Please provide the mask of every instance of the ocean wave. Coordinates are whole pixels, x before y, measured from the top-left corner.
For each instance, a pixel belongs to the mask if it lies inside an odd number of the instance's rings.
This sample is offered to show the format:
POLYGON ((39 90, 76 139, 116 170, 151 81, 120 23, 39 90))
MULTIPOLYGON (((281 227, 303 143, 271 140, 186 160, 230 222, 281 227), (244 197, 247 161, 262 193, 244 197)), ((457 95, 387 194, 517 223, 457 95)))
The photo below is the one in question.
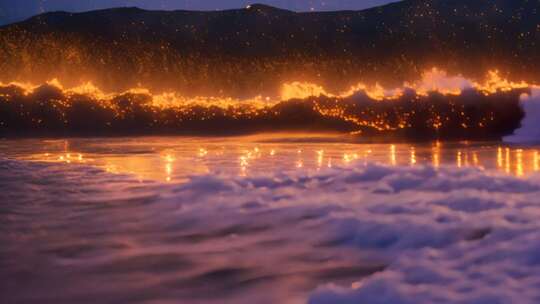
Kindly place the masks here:
POLYGON ((511 134, 519 127, 524 114, 520 104, 520 95, 530 90, 518 88, 490 93, 473 89, 466 89, 457 94, 445 94, 438 92, 419 93, 409 89, 394 97, 380 100, 361 90, 353 94, 344 96, 332 96, 320 95, 280 101, 275 103, 256 102, 236 103, 230 100, 201 99, 176 101, 171 104, 156 104, 155 97, 148 92, 130 92, 109 96, 79 93, 75 94, 52 85, 45 85, 29 91, 16 85, 0 86, 0 136, 91 135, 204 134, 208 135, 292 131, 332 131, 357 134, 363 138, 404 139, 497 139, 511 134))
POLYGON ((522 96, 522 106, 525 113, 525 117, 523 120, 519 129, 515 131, 513 135, 504 138, 505 141, 510 143, 531 144, 540 142, 540 128, 538 124, 538 119, 540 116, 540 89, 534 88, 530 94, 522 96))

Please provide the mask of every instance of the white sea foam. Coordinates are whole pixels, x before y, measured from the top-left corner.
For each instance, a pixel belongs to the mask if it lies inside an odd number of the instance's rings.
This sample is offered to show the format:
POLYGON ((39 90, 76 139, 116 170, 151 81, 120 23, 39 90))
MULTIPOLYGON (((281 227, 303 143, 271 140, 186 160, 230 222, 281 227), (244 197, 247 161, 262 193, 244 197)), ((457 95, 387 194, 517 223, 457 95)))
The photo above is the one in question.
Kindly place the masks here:
POLYGON ((525 112, 525 118, 523 119, 521 128, 515 131, 513 135, 504 138, 505 141, 511 143, 540 143, 540 88, 533 88, 530 95, 523 95, 521 99, 523 108, 525 112))
POLYGON ((0 200, 6 203, 1 207, 0 218, 5 233, 1 235, 3 264, 0 274, 0 286, 8 302, 21 302, 39 299, 61 303, 94 301, 102 299, 118 302, 133 299, 143 303, 174 301, 205 303, 390 303, 394 304, 409 303, 538 303, 540 299, 540 200, 540 178, 535 176, 524 179, 495 175, 475 169, 416 167, 390 167, 375 165, 331 169, 311 175, 303 173, 271 174, 246 178, 214 175, 198 176, 181 185, 141 183, 126 176, 115 176, 90 168, 2 161, 0 165, 0 200), (114 288, 101 282, 114 280, 114 288), (34 280, 25 280, 25 273, 34 280))

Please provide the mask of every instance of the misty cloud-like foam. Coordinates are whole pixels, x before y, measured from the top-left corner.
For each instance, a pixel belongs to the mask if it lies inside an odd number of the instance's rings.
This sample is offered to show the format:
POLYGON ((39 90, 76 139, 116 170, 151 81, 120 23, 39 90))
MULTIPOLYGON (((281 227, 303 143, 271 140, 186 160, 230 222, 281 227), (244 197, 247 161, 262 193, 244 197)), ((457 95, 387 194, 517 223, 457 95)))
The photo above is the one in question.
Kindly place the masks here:
POLYGON ((522 126, 512 135, 504 138, 505 141, 511 143, 536 143, 540 142, 540 87, 532 88, 532 92, 530 95, 526 94, 522 95, 521 99, 523 108, 525 112, 525 117, 522 121, 522 126))
POLYGON ((295 303, 308 301, 313 304, 330 303, 471 303, 537 303, 540 298, 540 263, 537 256, 540 245, 539 203, 540 180, 536 175, 523 179, 495 175, 475 169, 416 167, 388 167, 376 165, 329 169, 312 175, 304 173, 270 174, 243 178, 215 175, 199 175, 180 185, 140 182, 128 176, 111 175, 92 168, 1 160, 0 167, 0 198, 4 203, 0 217, 8 233, 0 235, 4 265, 0 278, 8 300, 23 301, 31 297, 25 290, 32 287, 33 293, 46 301, 62 300, 66 302, 81 302, 105 298, 117 303, 127 296, 157 301, 168 299, 188 301, 196 297, 201 304, 219 300, 223 303, 295 303), (33 282, 21 281, 12 275, 29 272, 40 273, 33 282), (39 234, 24 234, 30 226, 41 227, 39 234), (113 278, 115 282, 113 290, 99 283, 113 278), (40 262, 30 270, 24 267, 36 261, 40 262), (141 285, 136 282, 153 282, 159 276, 158 283, 141 285))

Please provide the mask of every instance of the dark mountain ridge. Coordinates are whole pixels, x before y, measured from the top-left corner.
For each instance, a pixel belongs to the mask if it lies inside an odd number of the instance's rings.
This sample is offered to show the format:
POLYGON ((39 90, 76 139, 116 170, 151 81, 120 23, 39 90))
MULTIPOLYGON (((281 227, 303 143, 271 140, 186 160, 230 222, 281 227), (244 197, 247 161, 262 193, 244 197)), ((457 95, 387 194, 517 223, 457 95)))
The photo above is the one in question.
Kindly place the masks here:
POLYGON ((135 8, 121 8, 79 13, 56 12, 40 15, 25 21, 0 28, 0 81, 23 81, 42 82, 55 77, 69 86, 90 80, 106 90, 121 91, 141 84, 155 91, 174 90, 192 94, 248 96, 260 94, 277 94, 282 83, 296 80, 311 81, 336 90, 344 88, 360 81, 393 85, 418 78, 422 72, 435 66, 453 73, 459 73, 472 78, 481 78, 490 70, 497 69, 510 79, 540 82, 540 70, 532 68, 540 61, 540 0, 408 0, 360 11, 320 12, 298 13, 262 5, 253 5, 244 9, 206 12, 198 11, 147 11, 135 8))

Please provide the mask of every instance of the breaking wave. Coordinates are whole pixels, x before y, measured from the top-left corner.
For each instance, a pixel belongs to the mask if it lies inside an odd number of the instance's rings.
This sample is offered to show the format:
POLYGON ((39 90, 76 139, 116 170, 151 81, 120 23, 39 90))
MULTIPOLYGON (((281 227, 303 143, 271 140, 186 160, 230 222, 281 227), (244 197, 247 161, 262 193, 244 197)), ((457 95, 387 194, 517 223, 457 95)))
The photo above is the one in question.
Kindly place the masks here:
POLYGON ((89 84, 72 89, 64 89, 60 83, 53 82, 40 86, 35 86, 18 83, 0 85, 0 136, 73 135, 136 135, 159 134, 230 134, 296 130, 307 131, 333 131, 355 133, 365 138, 406 139, 497 139, 511 134, 519 127, 524 114, 520 104, 520 95, 530 93, 532 86, 525 83, 513 83, 500 78, 497 74, 493 74, 483 83, 475 83, 460 77, 450 77, 436 69, 425 74, 420 83, 404 84, 402 88, 391 90, 384 89, 379 86, 370 87, 360 84, 343 93, 331 93, 316 85, 296 82, 284 85, 280 97, 276 100, 260 97, 244 100, 210 97, 183 97, 173 93, 155 94, 143 89, 134 89, 120 94, 106 94, 89 84))
POLYGON ((522 95, 522 106, 525 113, 525 117, 522 122, 522 126, 512 135, 505 138, 504 140, 510 143, 536 143, 540 142, 540 125, 539 121, 540 117, 540 89, 535 88, 530 95, 522 95))

